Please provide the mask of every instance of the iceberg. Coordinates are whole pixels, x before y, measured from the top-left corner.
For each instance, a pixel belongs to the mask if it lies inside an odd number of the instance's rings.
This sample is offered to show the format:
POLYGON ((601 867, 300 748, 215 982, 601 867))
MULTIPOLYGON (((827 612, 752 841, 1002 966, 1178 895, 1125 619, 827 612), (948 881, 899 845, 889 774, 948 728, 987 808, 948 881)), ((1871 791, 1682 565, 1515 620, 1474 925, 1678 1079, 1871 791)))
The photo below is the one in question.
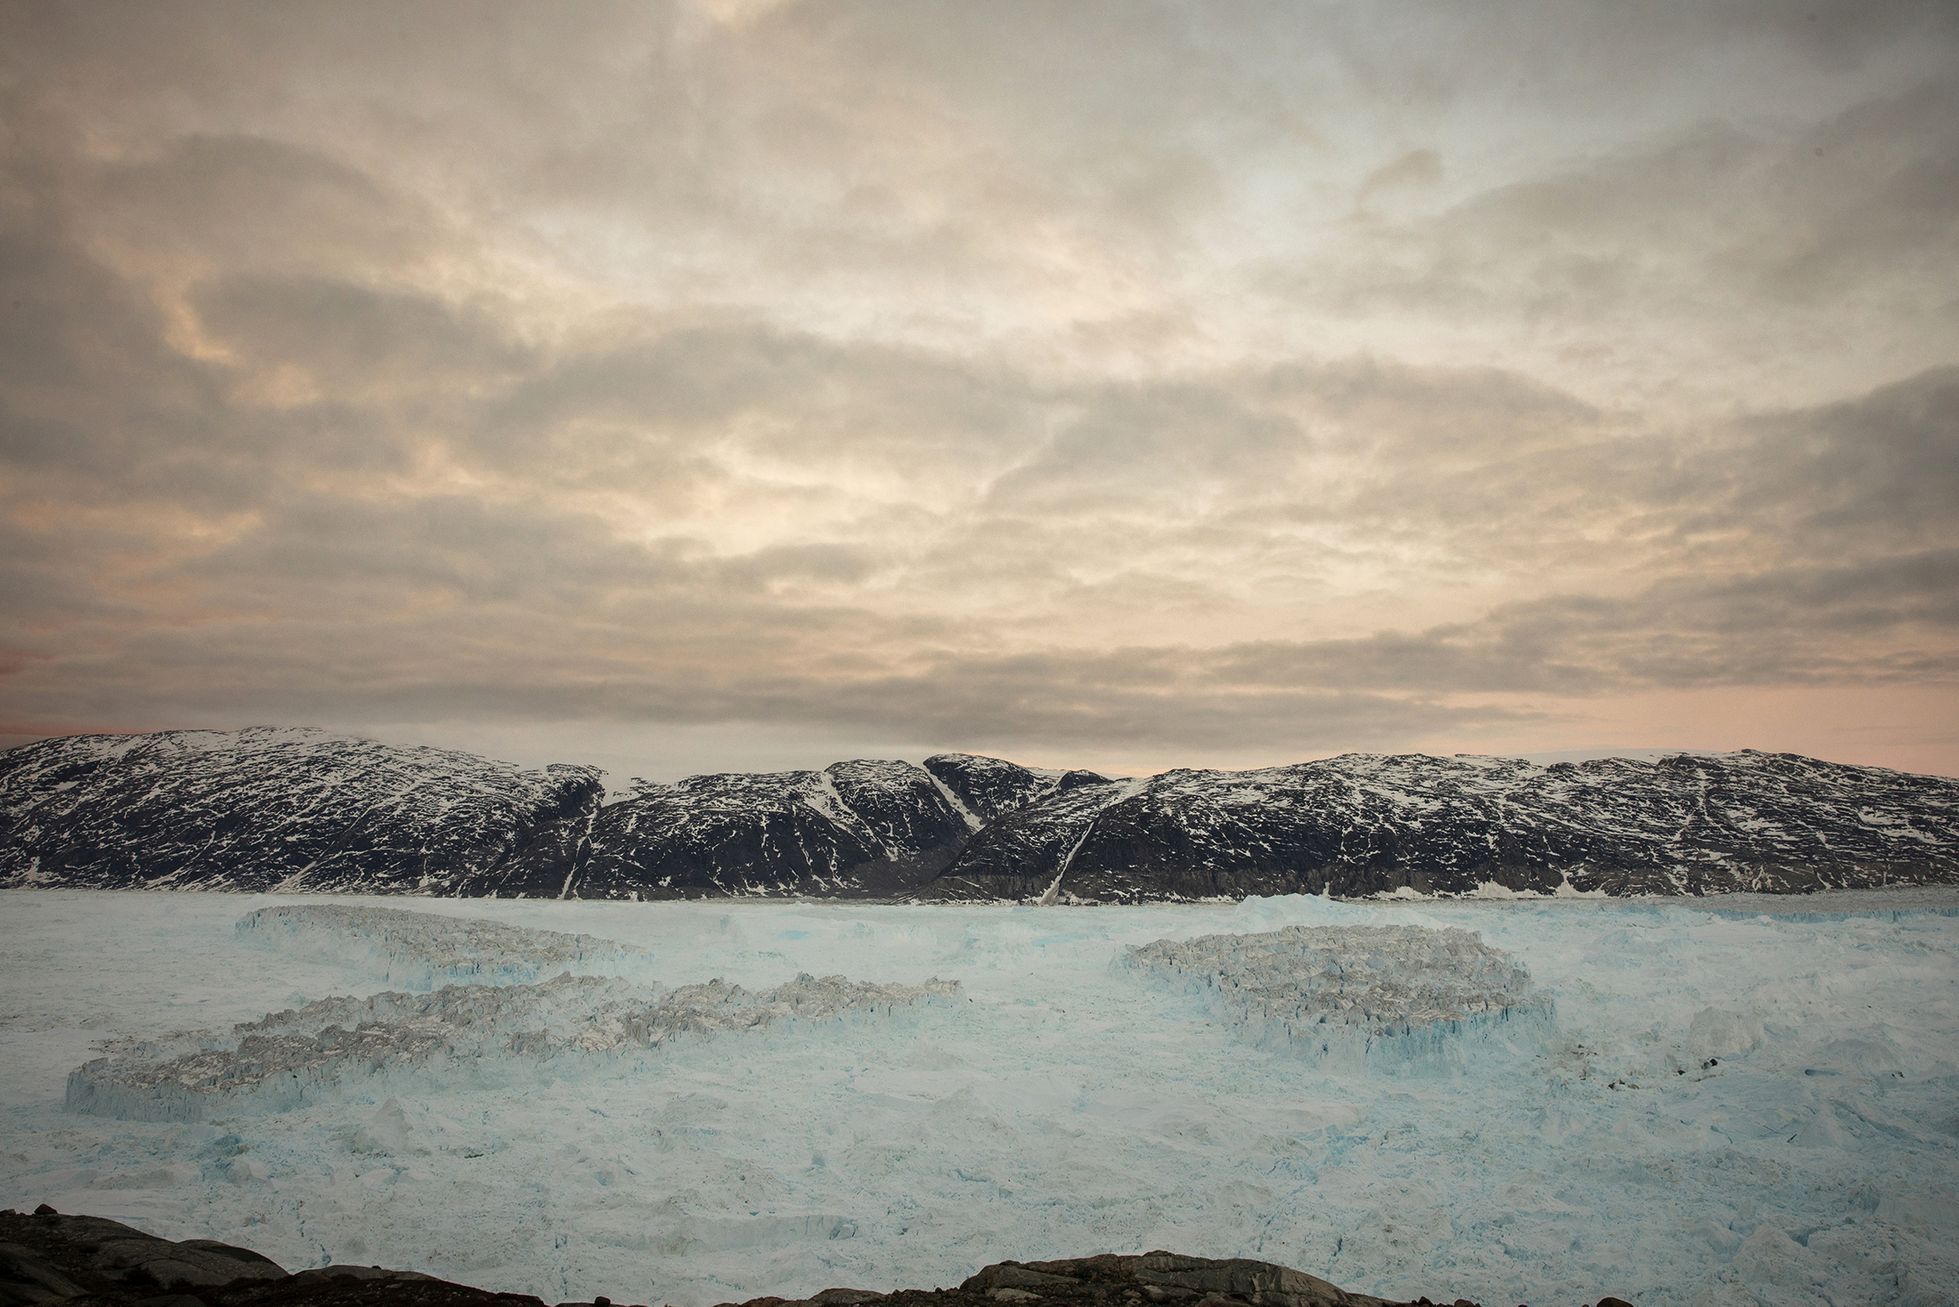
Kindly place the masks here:
POLYGON ((573 934, 510 923, 364 905, 304 904, 263 908, 240 918, 234 929, 241 938, 305 956, 372 965, 390 985, 426 991, 441 983, 455 981, 495 984, 526 983, 561 970, 614 974, 652 960, 647 950, 587 934, 573 934))
POLYGON ((854 1017, 888 1017, 900 1009, 953 997, 957 982, 932 980, 920 985, 888 985, 809 975, 757 992, 718 979, 669 991, 610 978, 565 975, 534 985, 452 985, 422 996, 394 991, 363 998, 331 997, 235 1026, 226 1032, 186 1034, 135 1044, 84 1064, 69 1075, 65 1104, 72 1111, 142 1120, 197 1121, 224 1111, 288 1111, 328 1093, 393 1091, 404 1080, 508 1083, 526 1071, 581 1070, 599 1058, 653 1052, 675 1038, 761 1030, 765 1027, 839 1023, 854 1017))
POLYGON ((1460 1055, 1466 1037, 1484 1035, 1499 1027, 1545 1029, 1552 1015, 1552 1000, 1535 989, 1525 968, 1511 956, 1486 945, 1473 930, 1408 926, 1293 926, 1266 933, 1208 935, 1185 941, 1162 939, 1126 950, 1119 964, 1169 987, 1202 998, 1218 1017, 1263 1045, 1281 1045, 1313 1056, 1349 1062, 1400 1064, 1450 1062, 1460 1055))

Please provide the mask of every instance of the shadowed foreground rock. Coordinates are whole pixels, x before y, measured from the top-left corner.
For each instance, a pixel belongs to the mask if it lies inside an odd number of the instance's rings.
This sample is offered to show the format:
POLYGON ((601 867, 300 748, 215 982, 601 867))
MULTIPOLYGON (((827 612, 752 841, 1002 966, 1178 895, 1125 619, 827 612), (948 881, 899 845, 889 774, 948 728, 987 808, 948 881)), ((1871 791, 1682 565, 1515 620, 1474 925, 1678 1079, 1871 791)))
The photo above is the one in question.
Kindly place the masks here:
MULTIPOLYGON (((209 1240, 168 1241, 107 1219, 59 1214, 44 1206, 34 1213, 0 1212, 0 1307, 124 1305, 150 1307, 546 1307, 530 1295, 490 1292, 417 1273, 358 1266, 330 1266, 291 1273, 252 1250, 209 1240)), ((1154 1252, 1138 1256, 1104 1255, 1080 1259, 990 1265, 955 1289, 878 1292, 837 1287, 806 1299, 758 1298, 744 1307, 1017 1307, 1384 1307, 1415 1307, 1344 1290, 1294 1269, 1247 1259, 1217 1260, 1154 1252)), ((1630 1307, 1618 1298, 1604 1297, 1594 1307, 1630 1307)), ((613 1307, 603 1296, 589 1307, 613 1307)), ((1464 1298, 1455 1307, 1477 1307, 1464 1298)))

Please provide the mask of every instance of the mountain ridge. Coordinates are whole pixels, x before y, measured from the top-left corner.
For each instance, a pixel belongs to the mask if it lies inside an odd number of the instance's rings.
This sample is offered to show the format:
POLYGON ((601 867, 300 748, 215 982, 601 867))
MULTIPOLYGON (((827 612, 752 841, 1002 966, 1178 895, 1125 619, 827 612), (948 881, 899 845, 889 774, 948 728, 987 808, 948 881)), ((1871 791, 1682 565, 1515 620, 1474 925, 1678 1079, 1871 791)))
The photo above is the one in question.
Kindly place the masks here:
POLYGON ((564 763, 532 770, 454 750, 389 745, 305 728, 56 737, 0 752, 0 887, 171 888, 591 898, 727 897, 759 894, 916 899, 1111 902, 1242 897, 1252 894, 1697 894, 1959 881, 1959 781, 1754 750, 1542 763, 1483 755, 1347 753, 1308 762, 1233 771, 1183 768, 1135 779, 1030 767, 982 755, 942 752, 920 762, 859 758, 791 772, 707 773, 608 794, 596 769, 564 763))

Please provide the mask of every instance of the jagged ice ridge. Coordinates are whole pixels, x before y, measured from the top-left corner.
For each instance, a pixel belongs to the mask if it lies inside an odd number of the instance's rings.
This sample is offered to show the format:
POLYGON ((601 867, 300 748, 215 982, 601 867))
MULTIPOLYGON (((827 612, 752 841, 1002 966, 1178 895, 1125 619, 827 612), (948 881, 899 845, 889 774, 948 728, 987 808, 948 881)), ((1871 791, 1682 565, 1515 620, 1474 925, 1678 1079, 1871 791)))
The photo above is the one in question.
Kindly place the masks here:
POLYGON ((933 979, 917 986, 804 975, 759 992, 717 979, 669 991, 612 978, 563 975, 539 984, 447 986, 425 995, 389 991, 366 998, 330 997, 235 1026, 226 1032, 189 1033, 130 1045, 78 1067, 67 1079, 66 1106, 74 1111, 144 1120, 195 1121, 219 1111, 284 1111, 353 1083, 371 1092, 406 1076, 488 1081, 528 1068, 658 1050, 674 1037, 749 1032, 775 1026, 836 1024, 854 1018, 882 1019, 915 1005, 951 999, 958 983, 933 979))
POLYGON ((240 939, 343 962, 366 955, 382 973, 387 984, 425 991, 440 982, 525 983, 559 971, 614 973, 652 960, 647 950, 584 933, 575 934, 492 921, 362 905, 302 904, 270 907, 251 912, 239 920, 234 929, 240 939))
POLYGON ((1268 933, 1207 935, 1184 941, 1162 939, 1124 950, 1119 965, 1204 1000, 1218 1017, 1262 1043, 1282 1045, 1318 1056, 1364 1061, 1423 1062, 1462 1054, 1464 1036, 1508 1024, 1548 1026, 1553 1004, 1535 988, 1526 969, 1507 953, 1491 948, 1473 930, 1392 925, 1324 927, 1293 925, 1268 933))
POLYGON ((230 896, 1 892, 0 1204, 111 1211, 174 1236, 246 1240, 290 1266, 383 1262, 565 1301, 601 1293, 692 1307, 844 1284, 953 1283, 998 1249, 1186 1246, 1278 1261, 1408 1299, 1441 1284, 1482 1302, 1583 1303, 1605 1282, 1643 1307, 1753 1300, 1946 1305, 1959 1275, 1952 1104, 1959 1100, 1958 889, 1944 888, 1720 901, 1351 902, 1314 896, 1108 910, 806 903, 474 903, 477 916, 618 938, 649 948, 667 978, 722 977, 760 991, 804 972, 961 981, 958 1004, 809 1027, 671 1040, 658 1051, 495 1063, 486 1082, 410 1069, 397 1088, 367 1077, 288 1112, 240 1112, 201 1122, 142 1122, 66 1111, 64 1083, 93 1041, 250 1020, 330 994, 368 993, 364 967, 336 967, 237 942, 234 922, 262 902, 230 896), (1457 1038, 1467 1054, 1447 1075, 1349 1065, 1255 1042, 1201 1004, 1111 964, 1127 946, 1289 926, 1466 926, 1523 963, 1558 1007, 1544 1040, 1457 1038))

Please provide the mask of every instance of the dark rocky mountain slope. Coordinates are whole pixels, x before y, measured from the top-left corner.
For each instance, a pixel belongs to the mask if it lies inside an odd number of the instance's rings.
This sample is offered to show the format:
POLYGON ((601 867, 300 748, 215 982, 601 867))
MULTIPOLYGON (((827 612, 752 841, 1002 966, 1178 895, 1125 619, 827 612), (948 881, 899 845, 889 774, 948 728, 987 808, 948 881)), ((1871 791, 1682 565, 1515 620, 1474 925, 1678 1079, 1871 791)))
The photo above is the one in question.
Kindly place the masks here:
POLYGON ((397 748, 313 732, 267 729, 45 740, 0 755, 0 887, 180 888, 612 898, 709 897, 750 894, 1127 902, 1287 893, 1700 893, 1959 881, 1959 781, 1754 752, 1549 765, 1495 758, 1357 755, 1243 772, 1177 770, 1141 780, 1032 769, 1002 760, 946 753, 923 762, 841 761, 818 771, 710 775, 636 787, 609 802, 593 770, 559 765, 537 773, 451 751, 397 748))
POLYGON ((469 878, 464 892, 606 898, 707 897, 752 894, 906 897, 933 881, 987 822, 1072 788, 1107 784, 1098 773, 1035 770, 999 759, 944 753, 917 765, 904 761, 860 760, 834 763, 819 771, 701 775, 668 784, 640 784, 617 801, 575 814, 534 840, 506 866, 469 878))
MULTIPOLYGON (((289 1273, 270 1259, 249 1249, 210 1240, 169 1241, 107 1219, 59 1214, 44 1206, 32 1214, 0 1211, 0 1307, 410 1307, 545 1307, 537 1297, 474 1288, 415 1272, 354 1265, 330 1265, 289 1273)), ((835 1287, 806 1299, 758 1298, 744 1307, 1002 1307, 1138 1307, 1145 1303, 1184 1307, 1397 1307, 1388 1300, 1344 1290, 1327 1281, 1287 1267, 1246 1259, 1218 1260, 1156 1252, 1135 1256, 1109 1255, 1032 1263, 1004 1262, 987 1267, 952 1289, 875 1291, 835 1287)), ((1599 1299, 1596 1307, 1627 1307, 1621 1299, 1599 1299)), ((1453 1299, 1457 1307, 1477 1307, 1467 1299, 1453 1299)), ((602 1296, 588 1307, 611 1307, 602 1296)))
POLYGON ((537 772, 463 753, 427 748, 400 748, 308 730, 254 728, 235 732, 191 731, 49 739, 0 753, 0 885, 447 894, 459 891, 469 879, 502 866, 550 825, 597 802, 601 789, 598 772, 564 765, 537 772))
POLYGON ((563 841, 535 844, 508 867, 471 883, 482 892, 603 898, 709 896, 761 893, 901 895, 945 867, 970 834, 975 822, 924 768, 901 761, 838 762, 820 771, 694 776, 673 784, 645 785, 593 813, 581 844, 568 849, 563 841))
POLYGON ((973 820, 975 826, 1045 798, 1083 786, 1105 783, 1110 779, 1097 773, 1079 769, 1064 772, 1024 767, 1004 760, 961 753, 945 753, 926 759, 923 765, 973 820))
POLYGON ((1677 755, 1655 762, 1612 759, 1545 766, 1499 758, 1356 755, 1246 772, 1180 771, 1077 789, 1007 814, 980 830, 927 894, 949 898, 1053 897, 1092 901, 1311 893, 1603 892, 1610 894, 1697 894, 1744 890, 1776 892, 1959 880, 1959 781, 1745 750, 1721 755, 1677 755))

